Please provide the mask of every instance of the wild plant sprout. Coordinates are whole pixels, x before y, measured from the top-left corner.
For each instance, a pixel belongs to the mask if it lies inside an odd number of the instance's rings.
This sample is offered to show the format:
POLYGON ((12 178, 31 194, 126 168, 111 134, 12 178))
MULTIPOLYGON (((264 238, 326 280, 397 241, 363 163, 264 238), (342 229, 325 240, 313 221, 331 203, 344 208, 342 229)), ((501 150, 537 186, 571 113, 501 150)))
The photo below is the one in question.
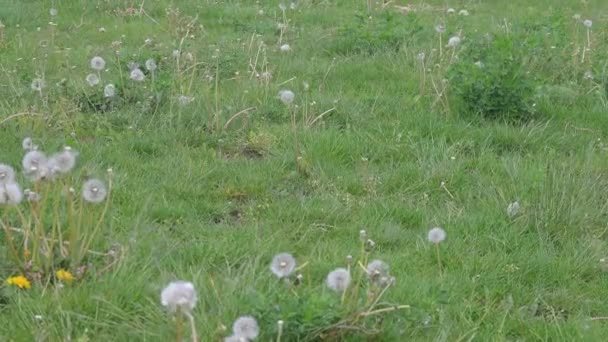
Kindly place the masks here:
POLYGON ((430 242, 435 245, 437 256, 439 271, 441 275, 442 269, 442 267, 440 255, 439 244, 444 241, 446 237, 446 233, 443 229, 439 227, 435 227, 435 228, 430 229, 427 237, 429 241, 430 242))
POLYGON ((280 253, 275 256, 271 262, 270 269, 274 275, 281 279, 290 276, 296 268, 296 260, 291 254, 287 253, 280 253))
POLYGON ((111 188, 111 176, 108 185, 100 180, 86 182, 83 186, 83 197, 76 196, 73 180, 79 178, 73 174, 77 164, 78 153, 68 146, 50 156, 34 148, 32 138, 25 138, 22 144, 26 151, 21 163, 24 178, 31 183, 31 187, 23 191, 18 181, 18 175, 12 167, 6 164, 0 164, 0 226, 4 230, 5 242, 15 268, 20 270, 33 281, 44 283, 51 277, 66 283, 84 276, 91 246, 101 231, 109 207, 111 188))
POLYGON ((258 336, 260 331, 256 319, 251 316, 240 316, 234 323, 232 328, 233 332, 233 336, 244 338, 248 341, 255 340, 258 336))
POLYGON ((171 314, 175 314, 177 327, 176 332, 176 341, 181 342, 182 340, 182 316, 186 316, 189 320, 191 327, 191 338, 193 342, 198 341, 194 319, 192 312, 198 299, 197 293, 195 287, 191 282, 183 281, 176 281, 171 283, 161 291, 161 297, 160 295, 161 304, 166 307, 171 314))

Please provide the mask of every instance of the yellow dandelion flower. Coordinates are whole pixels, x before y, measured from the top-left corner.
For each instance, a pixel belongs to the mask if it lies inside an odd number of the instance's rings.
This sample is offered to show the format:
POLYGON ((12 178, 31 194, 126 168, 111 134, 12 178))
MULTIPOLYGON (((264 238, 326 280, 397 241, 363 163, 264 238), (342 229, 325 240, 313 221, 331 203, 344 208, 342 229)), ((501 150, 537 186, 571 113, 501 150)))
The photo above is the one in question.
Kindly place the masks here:
POLYGON ((13 285, 18 287, 22 289, 29 289, 31 286, 31 284, 27 278, 23 276, 16 276, 12 277, 9 277, 6 282, 9 285, 13 285))
POLYGON ((68 282, 72 282, 74 279, 73 275, 70 272, 63 269, 59 269, 61 270, 56 271, 56 275, 59 280, 61 281, 68 282))

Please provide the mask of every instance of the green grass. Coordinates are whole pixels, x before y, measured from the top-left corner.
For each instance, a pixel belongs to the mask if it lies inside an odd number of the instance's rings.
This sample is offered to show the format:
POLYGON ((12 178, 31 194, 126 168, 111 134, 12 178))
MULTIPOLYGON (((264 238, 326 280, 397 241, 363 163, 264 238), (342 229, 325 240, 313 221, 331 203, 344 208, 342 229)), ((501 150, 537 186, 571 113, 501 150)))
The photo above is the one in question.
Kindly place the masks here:
MULTIPOLYGON (((277 1, 215 0, 203 1, 169 0, 145 1, 145 16, 121 16, 130 1, 0 1, 0 20, 4 25, 0 51, 0 162, 19 168, 23 154, 20 141, 28 135, 49 152, 67 144, 80 152, 79 165, 96 176, 113 167, 116 185, 108 223, 93 249, 103 251, 118 243, 126 251, 115 268, 98 276, 93 273, 66 287, 37 284, 25 292, 0 284, 0 341, 165 341, 175 339, 175 324, 159 302, 160 291, 173 279, 193 281, 200 297, 194 314, 201 341, 216 341, 229 335, 232 323, 239 315, 255 315, 261 327, 260 342, 275 339, 277 319, 285 320, 284 341, 320 339, 316 332, 339 321, 347 312, 323 283, 328 272, 345 264, 346 256, 360 252, 359 230, 365 229, 377 245, 371 257, 386 260, 398 282, 382 298, 382 304, 409 304, 411 308, 364 319, 360 330, 325 335, 325 340, 432 341, 603 341, 608 333, 608 313, 606 265, 599 260, 608 256, 607 211, 608 178, 607 57, 606 1, 546 0, 453 1, 450 7, 469 9, 470 16, 447 15, 445 1, 419 2, 408 16, 377 6, 368 14, 365 0, 322 1, 300 0, 298 9, 286 11, 289 27, 283 38, 293 51, 279 52, 277 23, 282 20, 277 1), (535 97, 537 111, 530 121, 509 123, 465 113, 451 96, 449 108, 441 105, 430 82, 448 77, 446 60, 437 59, 438 38, 433 28, 439 21, 447 24, 444 40, 460 31, 464 37, 460 52, 466 55, 468 43, 488 33, 501 35, 507 22, 511 39, 525 39, 526 70, 541 94, 535 97), (90 59, 97 54, 107 59, 109 71, 102 73, 102 83, 113 82, 120 88, 122 99, 102 113, 90 109, 101 103, 100 89, 85 85, 90 59), (273 256, 279 252, 291 252, 303 268, 304 284, 292 290, 276 280, 268 268, 273 256), (154 57, 160 66, 154 83, 136 84, 120 77, 130 59, 141 63, 154 57), (276 96, 280 89, 292 89, 296 95, 302 173, 297 171, 289 112, 276 96), (576 13, 593 20, 592 49, 584 61, 571 55, 587 41, 585 27, 571 17, 576 13), (444 270, 440 277, 434 248, 426 240, 427 231, 439 225, 448 232, 440 248, 444 270), (178 75, 170 52, 179 47, 193 56, 197 66, 178 75), (420 51, 433 58, 424 91, 416 56, 420 51), (43 101, 28 87, 36 75, 46 78, 48 98, 43 101), (268 83, 250 76, 250 65, 258 57, 258 74, 267 69, 273 76, 268 83), (510 220, 505 208, 516 199, 522 204, 521 214, 510 220), (310 128, 304 122, 304 106, 312 119, 335 107, 310 128), (176 97, 183 94, 196 98, 187 107, 178 107, 176 97), (236 112, 255 107, 223 128, 236 112), (594 81, 582 79, 586 70, 593 70, 594 81), (47 14, 53 5, 60 12, 56 19, 47 14), (123 41, 117 56, 112 41, 123 41), (257 54, 261 40, 267 45, 264 53, 257 54), (167 8, 179 9, 179 14, 167 15, 167 8), (208 76, 219 76, 218 89, 208 76), (39 114, 11 117, 24 111, 39 114), (217 112, 218 124, 209 121, 217 112), (65 87, 54 85, 65 78, 65 87), (154 45, 143 46, 148 37, 154 45)), ((1 234, 0 239, 0 280, 16 274, 1 234)), ((93 271, 102 268, 105 260, 91 259, 93 271)))

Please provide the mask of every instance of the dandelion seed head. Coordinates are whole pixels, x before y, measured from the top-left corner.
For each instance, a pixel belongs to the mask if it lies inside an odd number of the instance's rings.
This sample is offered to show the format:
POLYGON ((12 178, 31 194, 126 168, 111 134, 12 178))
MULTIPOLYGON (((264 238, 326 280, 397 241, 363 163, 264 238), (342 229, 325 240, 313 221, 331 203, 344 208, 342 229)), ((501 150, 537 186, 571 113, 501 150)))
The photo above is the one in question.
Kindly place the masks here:
POLYGON ((587 19, 583 21, 584 26, 588 28, 591 28, 593 23, 592 24, 592 20, 588 19, 587 19))
POLYGON ((447 46, 450 47, 454 48, 458 46, 461 42, 461 38, 458 36, 452 36, 448 41, 448 42, 447 46))
POLYGON ((37 193, 29 189, 25 189, 23 193, 24 193, 24 196, 28 202, 38 202, 41 198, 41 196, 37 193))
POLYGON ((16 205, 22 202, 23 197, 23 193, 18 183, 12 182, 13 183, 0 184, 0 204, 12 205, 16 205))
POLYGON ((147 45, 151 45, 152 43, 152 39, 150 38, 148 38, 144 40, 144 44, 147 45))
POLYGON ((464 9, 460 10, 458 14, 462 16, 469 16, 469 14, 468 10, 464 9))
POLYGON ((36 91, 40 91, 45 87, 45 83, 43 79, 39 78, 34 78, 36 79, 33 79, 31 84, 30 86, 32 90, 36 91))
POLYGON ((45 154, 37 150, 33 150, 26 153, 22 161, 22 164, 25 175, 32 181, 38 181, 47 178, 51 176, 50 171, 48 167, 48 160, 45 154))
POLYGON ((440 227, 437 227, 430 229, 428 233, 428 239, 431 243, 436 244, 440 243, 445 240, 446 236, 446 232, 441 228, 440 227))
POLYGON ((520 210, 520 204, 518 201, 514 201, 507 206, 507 214, 509 218, 513 218, 518 215, 518 214, 520 210))
POLYGON ((367 265, 366 270, 367 275, 370 280, 376 281, 383 277, 387 277, 389 274, 389 266, 382 260, 377 259, 372 261, 367 265))
POLYGON ((423 62, 425 60, 426 56, 424 52, 421 52, 417 54, 416 58, 419 62, 423 62))
POLYGON ((65 148, 64 150, 51 156, 48 161, 49 167, 53 172, 64 173, 68 173, 74 168, 78 154, 77 152, 73 151, 69 148, 65 148))
POLYGON ((90 66, 93 70, 100 71, 104 70, 106 63, 106 62, 103 58, 99 56, 96 56, 92 58, 90 62, 90 66))
POLYGON ((572 18, 576 20, 580 20, 581 19, 581 15, 577 13, 575 14, 574 14, 572 18))
POLYGON ((154 59, 148 59, 145 63, 145 65, 146 69, 152 72, 156 70, 157 69, 157 65, 154 59))
POLYGON ((176 281, 171 283, 161 291, 161 304, 169 309, 169 311, 173 313, 179 310, 182 312, 191 312, 195 306, 197 301, 197 294, 194 286, 191 282, 181 281, 176 281))
POLYGON ((280 46, 280 51, 285 52, 289 52, 291 49, 290 45, 288 44, 284 44, 280 46))
POLYGON ((446 25, 440 24, 436 25, 435 28, 436 32, 440 33, 444 33, 446 29, 445 26, 446 25))
POLYGON ((242 316, 235 321, 233 325, 233 334, 237 336, 245 338, 249 340, 254 340, 259 334, 259 327, 257 322, 254 317, 248 316, 242 316))
POLYGON ((338 292, 343 292, 347 289, 350 284, 351 280, 350 272, 344 268, 337 268, 329 273, 326 280, 326 285, 332 290, 338 292))
POLYGON ((92 87, 97 85, 101 82, 100 81, 99 77, 95 74, 88 74, 86 77, 86 82, 90 85, 88 86, 92 86, 92 87))
POLYGON ((453 8, 448 8, 446 12, 448 13, 446 14, 452 14, 456 13, 456 10, 453 8))
POLYGON ((132 70, 130 74, 130 79, 139 82, 144 80, 145 76, 143 72, 138 68, 136 68, 132 70))
POLYGON ((289 105, 289 104, 293 103, 293 102, 295 98, 295 94, 290 90, 281 90, 279 93, 279 97, 281 101, 285 104, 289 105))
POLYGON ((104 201, 107 195, 107 190, 105 184, 101 181, 97 179, 90 179, 85 182, 83 186, 82 195, 85 201, 92 203, 100 203, 104 201))
POLYGON ((283 278, 289 276, 295 270, 296 266, 296 260, 291 254, 287 253, 281 253, 276 255, 275 255, 272 261, 270 266, 270 270, 279 278, 283 278))
POLYGON ((179 58, 181 54, 180 50, 175 49, 175 50, 172 51, 172 57, 177 58, 179 58))
POLYGON ((26 151, 36 150, 37 148, 38 147, 34 145, 33 142, 32 138, 28 137, 27 137, 23 139, 22 144, 22 148, 26 151))
POLYGON ((483 68, 485 66, 483 62, 479 61, 478 61, 474 63, 474 65, 480 68, 483 68))
POLYGON ((115 85, 111 84, 107 84, 104 88, 104 97, 109 98, 114 97, 116 94, 116 89, 115 85))
POLYGON ((58 10, 54 8, 52 8, 49 10, 49 14, 54 17, 55 16, 59 15, 58 14, 58 10))
POLYGON ((14 169, 10 166, 5 164, 0 164, 0 186, 4 184, 12 183, 15 182, 15 173, 14 169))
POLYGON ((194 100, 194 99, 195 98, 184 95, 180 95, 182 96, 179 96, 178 101, 181 106, 185 106, 187 105, 194 100))

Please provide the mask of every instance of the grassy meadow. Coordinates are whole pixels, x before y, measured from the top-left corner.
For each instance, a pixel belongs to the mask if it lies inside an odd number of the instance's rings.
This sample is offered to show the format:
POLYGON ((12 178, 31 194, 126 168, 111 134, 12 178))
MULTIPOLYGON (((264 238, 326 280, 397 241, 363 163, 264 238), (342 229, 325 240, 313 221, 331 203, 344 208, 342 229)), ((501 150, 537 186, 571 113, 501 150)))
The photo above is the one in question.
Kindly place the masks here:
POLYGON ((21 188, 40 189, 53 198, 65 198, 64 187, 93 177, 108 181, 107 169, 112 168, 112 187, 105 215, 99 206, 82 209, 80 234, 101 227, 79 264, 65 255, 85 234, 55 250, 19 251, 15 262, 9 241, 18 241, 18 249, 29 244, 22 221, 61 239, 60 227, 70 227, 69 205, 0 204, 0 341, 224 341, 238 317, 248 315, 258 320, 260 341, 604 341, 608 333, 608 3, 601 0, 422 1, 308 0, 289 1, 269 0, 0 0, 0 163, 14 167, 21 188), (53 185, 35 184, 22 173, 23 139, 28 137, 48 154, 68 146, 79 153, 75 172, 53 185), (189 324, 160 305, 160 292, 173 280, 192 281, 199 297, 191 316, 198 336, 193 338, 189 324), (363 270, 374 258, 386 262, 395 281, 384 287, 373 283, 363 270), (298 266, 291 276, 279 280, 269 269, 274 255, 291 252, 298 266), (336 293, 325 284, 329 271, 346 267, 353 279, 345 291, 336 293), (43 259, 46 252, 57 258, 40 268, 26 262, 31 252, 43 259), (436 245, 426 237, 432 227, 443 227, 448 237, 436 245), (22 274, 32 285, 23 289, 5 280, 22 274), (90 68, 95 55, 106 60, 101 71, 90 68), (71 282, 57 278, 60 269, 75 275, 71 282), (278 94, 287 89, 295 95, 293 102, 278 94), (104 93, 106 85, 114 84, 115 94, 104 93))

